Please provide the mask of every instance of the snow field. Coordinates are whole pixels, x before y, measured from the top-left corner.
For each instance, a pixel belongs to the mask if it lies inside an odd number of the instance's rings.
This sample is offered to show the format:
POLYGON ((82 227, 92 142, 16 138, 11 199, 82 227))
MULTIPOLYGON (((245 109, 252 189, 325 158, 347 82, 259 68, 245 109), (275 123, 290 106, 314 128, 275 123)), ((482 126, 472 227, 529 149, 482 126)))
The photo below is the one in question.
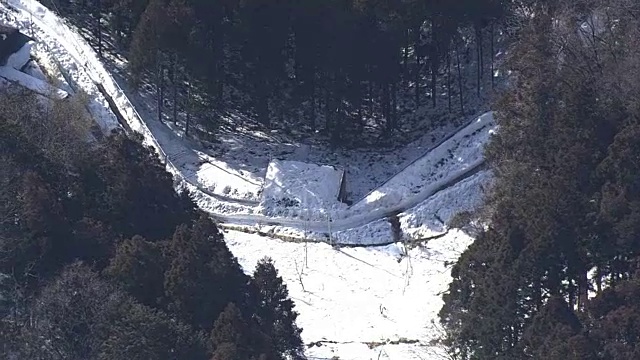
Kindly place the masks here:
POLYGON ((327 359, 337 356, 341 359, 383 359, 439 359, 438 354, 443 351, 429 343, 441 334, 432 321, 437 321, 437 314, 442 304, 441 293, 446 290, 450 279, 450 269, 445 265, 445 261, 454 261, 473 240, 461 232, 453 231, 441 238, 427 242, 423 247, 408 249, 398 243, 382 247, 333 249, 330 245, 317 243, 299 244, 228 230, 225 234, 226 242, 247 273, 252 272, 257 261, 265 256, 271 257, 287 285, 299 313, 298 324, 304 329, 302 335, 305 344, 321 343, 306 350, 310 358, 327 359))

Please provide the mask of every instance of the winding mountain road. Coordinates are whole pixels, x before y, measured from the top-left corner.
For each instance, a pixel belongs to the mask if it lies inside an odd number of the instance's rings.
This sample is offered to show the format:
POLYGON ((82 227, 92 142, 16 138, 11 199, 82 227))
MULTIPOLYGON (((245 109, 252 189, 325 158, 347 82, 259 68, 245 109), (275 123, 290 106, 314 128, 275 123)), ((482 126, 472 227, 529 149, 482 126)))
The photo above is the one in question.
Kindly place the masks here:
MULTIPOLYGON (((185 175, 179 167, 174 165, 172 157, 166 153, 182 153, 188 150, 183 143, 176 144, 165 134, 159 137, 164 141, 159 141, 154 133, 147 124, 137 111, 123 90, 99 60, 92 48, 60 18, 38 2, 31 0, 9 0, 5 2, 20 19, 29 19, 31 29, 35 38, 51 47, 56 47, 57 53, 65 53, 73 62, 76 71, 83 71, 92 81, 95 88, 107 101, 109 107, 123 128, 144 135, 145 143, 152 146, 178 181, 200 192, 202 197, 236 206, 250 208, 258 205, 257 201, 236 199, 213 193, 185 175), (171 151, 165 151, 166 146, 171 147, 171 151)), ((324 238, 323 233, 342 231, 360 227, 414 207, 440 191, 452 186, 482 170, 485 161, 481 158, 456 172, 427 186, 414 196, 402 200, 396 205, 389 208, 379 208, 363 213, 350 212, 346 209, 346 216, 330 220, 304 220, 296 218, 276 218, 258 214, 227 214, 214 211, 208 211, 216 221, 232 225, 253 226, 260 224, 276 225, 306 230, 312 233, 311 238, 322 242, 324 238)), ((440 146, 454 134, 431 146, 431 150, 440 146)), ((65 73, 69 69, 60 69, 65 73)), ((88 84, 73 84, 77 86, 88 84)))

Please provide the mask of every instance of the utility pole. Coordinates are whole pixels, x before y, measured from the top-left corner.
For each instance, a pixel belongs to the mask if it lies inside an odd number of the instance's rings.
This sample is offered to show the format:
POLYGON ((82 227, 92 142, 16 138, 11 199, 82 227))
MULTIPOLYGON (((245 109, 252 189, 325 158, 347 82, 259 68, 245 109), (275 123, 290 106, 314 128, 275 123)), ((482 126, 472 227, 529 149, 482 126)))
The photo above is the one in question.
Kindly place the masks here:
POLYGON ((305 245, 304 243, 305 261, 304 265, 307 269, 308 267, 308 244, 307 231, 309 215, 307 209, 306 213, 307 211, 306 217, 304 223, 304 239, 305 245))

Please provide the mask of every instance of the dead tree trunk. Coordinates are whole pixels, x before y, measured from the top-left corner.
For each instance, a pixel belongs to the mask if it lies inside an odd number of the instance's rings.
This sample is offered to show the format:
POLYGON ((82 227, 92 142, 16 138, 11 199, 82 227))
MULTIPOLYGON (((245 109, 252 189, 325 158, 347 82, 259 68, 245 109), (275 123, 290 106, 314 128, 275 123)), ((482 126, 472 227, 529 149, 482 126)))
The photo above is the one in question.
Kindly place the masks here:
POLYGON ((479 30, 480 35, 478 44, 479 48, 480 69, 480 76, 481 80, 484 79, 484 67, 485 69, 484 63, 485 59, 484 54, 483 34, 483 30, 482 26, 479 30))
POLYGON ((393 128, 393 121, 391 117, 390 98, 390 91, 388 82, 385 81, 382 86, 382 107, 383 115, 387 123, 387 131, 391 131, 393 128))
POLYGON ((162 121, 163 108, 164 100, 164 67, 162 63, 162 56, 161 52, 158 52, 157 69, 157 78, 156 82, 157 94, 157 111, 158 121, 162 121))
POLYGON ((103 57, 102 48, 102 36, 103 38, 101 22, 102 14, 101 9, 102 11, 101 1, 103 0, 97 0, 96 8, 95 13, 96 19, 96 23, 97 29, 96 27, 98 42, 98 54, 101 59, 103 57))
POLYGON ((437 93, 438 95, 437 86, 437 77, 439 65, 439 57, 437 41, 438 41, 435 21, 432 21, 431 42, 431 47, 430 45, 431 53, 431 62, 430 60, 431 68, 431 88, 432 104, 435 109, 437 102, 437 93))
POLYGON ((191 100, 192 102, 191 95, 191 84, 188 84, 187 88, 186 101, 186 106, 185 113, 186 111, 185 126, 185 137, 189 137, 189 130, 191 117, 192 105, 191 100))
POLYGON ((177 66, 178 60, 178 53, 173 54, 171 76, 172 87, 173 109, 173 120, 174 124, 178 124, 178 101, 177 97, 178 93, 177 88, 178 90, 178 78, 177 74, 178 64, 177 66))
POLYGON ((579 275, 578 284, 578 289, 579 293, 578 298, 578 309, 582 311, 585 307, 588 300, 588 277, 586 272, 584 272, 579 275))
POLYGON ((461 70, 460 57, 458 48, 457 44, 458 43, 454 44, 456 55, 457 66, 458 80, 459 93, 460 105, 460 110, 462 115, 464 116, 464 112, 463 93, 462 77, 461 70))
POLYGON ((416 61, 414 72, 415 99, 416 108, 420 107, 420 77, 421 63, 421 59, 420 52, 421 54, 420 43, 420 26, 416 26, 413 31, 414 33, 414 50, 416 61))
POLYGON ((315 131, 317 127, 316 120, 316 87, 315 89, 316 78, 315 69, 311 72, 309 88, 310 108, 310 123, 312 131, 315 131))
POLYGON ((494 77, 495 73, 494 64, 494 58, 495 54, 494 45, 494 23, 492 20, 491 25, 490 32, 491 42, 490 46, 491 46, 490 52, 491 72, 491 86, 493 90, 495 87, 495 81, 494 77))
POLYGON ((448 106, 448 110, 450 114, 452 112, 452 108, 451 87, 451 58, 450 49, 447 49, 447 88, 448 106))
POLYGON ((393 127, 394 129, 396 128, 398 124, 397 119, 398 121, 397 110, 397 89, 396 82, 392 80, 391 85, 391 115, 393 127))
POLYGON ((480 96, 481 80, 481 50, 480 52, 481 44, 480 46, 481 40, 480 41, 481 34, 479 26, 480 25, 475 25, 476 27, 475 36, 476 34, 476 52, 477 72, 476 76, 477 84, 477 94, 478 98, 480 96))
POLYGON ((410 33, 408 29, 405 32, 405 44, 404 51, 403 56, 404 54, 403 65, 403 77, 405 80, 408 79, 408 65, 409 57, 410 37, 410 33))

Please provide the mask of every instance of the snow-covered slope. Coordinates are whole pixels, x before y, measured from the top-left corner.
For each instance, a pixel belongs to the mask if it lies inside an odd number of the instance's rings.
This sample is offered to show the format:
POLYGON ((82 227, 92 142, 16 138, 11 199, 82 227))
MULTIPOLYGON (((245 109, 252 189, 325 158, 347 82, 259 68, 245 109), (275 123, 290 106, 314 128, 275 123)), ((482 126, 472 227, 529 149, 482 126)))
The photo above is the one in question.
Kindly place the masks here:
POLYGON ((10 12, 13 17, 8 23, 21 29, 29 28, 33 30, 33 37, 37 42, 36 47, 44 47, 51 56, 52 61, 58 65, 59 70, 72 88, 84 91, 88 96, 87 108, 96 122, 106 134, 119 126, 116 117, 109 109, 109 105, 94 83, 94 73, 88 70, 82 65, 85 57, 72 44, 76 43, 79 36, 67 31, 62 22, 58 17, 36 1, 11 0, 7 2, 14 10, 4 8, 3 11, 10 12))
POLYGON ((418 196, 422 192, 427 191, 434 184, 445 179, 451 179, 468 171, 483 162, 482 149, 494 127, 493 113, 486 113, 457 133, 451 138, 421 158, 409 167, 405 169, 352 207, 354 211, 361 209, 365 210, 384 207, 389 208, 396 206, 406 200, 418 196))
POLYGON ((260 258, 268 256, 274 259, 275 264, 286 283, 299 313, 298 323, 303 329, 302 335, 310 359, 417 359, 440 360, 444 354, 443 349, 431 343, 441 334, 437 325, 437 313, 442 305, 441 294, 447 287, 450 280, 450 270, 445 263, 456 260, 459 255, 472 241, 466 234, 455 231, 442 238, 429 241, 422 247, 407 249, 400 243, 382 247, 335 249, 326 244, 306 244, 292 243, 239 232, 228 231, 224 234, 228 245, 246 271, 251 272, 260 258))

